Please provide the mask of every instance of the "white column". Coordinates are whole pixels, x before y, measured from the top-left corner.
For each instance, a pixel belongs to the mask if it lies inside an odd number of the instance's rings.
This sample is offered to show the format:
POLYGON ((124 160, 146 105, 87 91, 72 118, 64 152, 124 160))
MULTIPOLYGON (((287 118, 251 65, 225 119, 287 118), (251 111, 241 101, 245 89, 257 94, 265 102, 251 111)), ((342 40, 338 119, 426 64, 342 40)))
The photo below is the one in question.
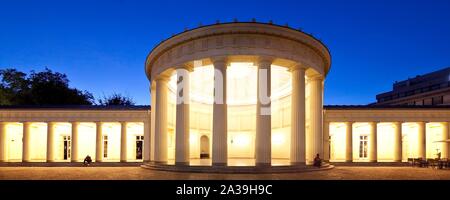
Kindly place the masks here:
POLYGON ((156 130, 155 132, 156 125, 155 127, 156 115, 156 81, 152 81, 151 90, 151 96, 150 123, 150 138, 149 136, 150 142, 150 159, 151 161, 155 161, 156 144, 155 143, 155 136, 156 130))
POLYGON ((424 122, 419 122, 417 123, 418 127, 418 157, 421 158, 426 159, 426 123, 424 122))
POLYGON ((6 162, 8 161, 7 150, 7 142, 6 123, 4 122, 0 122, 0 162, 6 162))
POLYGON ((168 156, 168 145, 167 141, 168 137, 167 130, 168 132, 168 113, 167 115, 168 107, 168 83, 169 77, 160 75, 156 80, 156 98, 155 129, 155 152, 154 156, 155 158, 155 162, 161 164, 166 164, 168 156))
POLYGON ((290 159, 291 165, 305 164, 306 148, 306 143, 305 139, 306 135, 305 128, 305 86, 305 72, 306 68, 302 67, 300 64, 291 68, 292 82, 291 110, 291 136, 290 159))
POLYGON ((328 162, 330 159, 330 142, 329 129, 330 123, 326 121, 324 121, 323 130, 323 140, 324 138, 323 145, 323 150, 324 154, 323 158, 325 162, 328 162))
POLYGON ((323 115, 322 111, 323 109, 323 101, 322 97, 323 91, 323 87, 322 83, 323 79, 321 76, 317 75, 310 78, 311 89, 310 94, 310 121, 311 139, 306 144, 308 151, 309 156, 307 156, 307 164, 312 164, 313 160, 316 156, 317 153, 323 159, 323 136, 322 129, 323 125, 322 121, 323 115))
POLYGON ((55 123, 53 122, 47 122, 47 147, 46 158, 47 162, 54 162, 55 156, 54 157, 55 141, 54 143, 55 137, 55 133, 54 135, 55 127, 55 123))
POLYGON ((372 162, 377 162, 377 122, 370 122, 369 124, 370 128, 369 145, 369 161, 372 162))
POLYGON ((79 122, 72 122, 71 137, 71 162, 77 162, 79 161, 78 152, 78 130, 79 122))
POLYGON ((345 122, 346 128, 346 158, 346 162, 353 162, 353 122, 345 122))
POLYGON ((212 59, 215 71, 214 87, 215 93, 215 100, 213 106, 213 124, 212 165, 215 166, 227 166, 227 98, 227 86, 226 88, 227 78, 226 70, 227 68, 227 57, 217 57, 212 59))
POLYGON ((143 122, 144 128, 144 146, 143 150, 144 158, 143 156, 144 162, 149 162, 150 160, 150 150, 151 152, 150 145, 150 137, 151 139, 150 132, 150 124, 149 120, 147 120, 143 122))
POLYGON ((271 66, 273 59, 269 57, 260 57, 256 63, 258 68, 257 73, 257 95, 256 118, 256 131, 255 150, 256 156, 255 162, 256 166, 271 166, 271 102, 270 98, 271 94, 271 66))
POLYGON ((190 98, 189 94, 190 80, 190 72, 194 69, 187 66, 177 70, 177 81, 178 79, 177 88, 177 94, 176 117, 176 137, 175 160, 175 165, 189 165, 189 146, 190 128, 189 124, 190 122, 189 117, 190 111, 189 104, 190 98))
POLYGON ((102 162, 103 156, 103 126, 102 128, 103 124, 102 122, 96 122, 96 158, 95 156, 96 162, 102 162))
POLYGON ((24 122, 23 125, 23 140, 22 162, 30 162, 31 160, 30 148, 31 140, 30 136, 31 132, 31 122, 24 122))
MULTIPOLYGON (((444 141, 449 139, 449 131, 450 131, 449 127, 450 123, 446 122, 445 122, 443 123, 442 124, 443 127, 442 132, 442 140, 444 140, 444 141)), ((447 142, 443 142, 442 145, 441 158, 449 158, 449 143, 447 142)))
POLYGON ((394 162, 402 162, 402 123, 400 122, 396 122, 392 123, 394 124, 394 162))
POLYGON ((127 122, 120 122, 121 126, 121 144, 120 151, 121 149, 120 158, 120 162, 127 162, 127 122))

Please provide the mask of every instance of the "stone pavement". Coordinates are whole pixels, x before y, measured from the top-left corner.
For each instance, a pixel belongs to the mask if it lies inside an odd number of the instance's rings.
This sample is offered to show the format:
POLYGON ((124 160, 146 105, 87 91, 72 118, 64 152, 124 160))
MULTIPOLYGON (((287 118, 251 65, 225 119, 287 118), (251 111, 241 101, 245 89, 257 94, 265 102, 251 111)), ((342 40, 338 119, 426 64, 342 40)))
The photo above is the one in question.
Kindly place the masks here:
POLYGON ((226 180, 258 180, 262 179, 277 180, 286 180, 290 179, 297 180, 369 180, 373 179, 380 180, 393 180, 397 179, 406 180, 450 180, 450 170, 440 170, 428 168, 396 167, 388 167, 384 166, 380 167, 350 166, 338 166, 331 170, 318 171, 314 172, 292 173, 268 174, 225 174, 168 172, 145 169, 136 166, 118 167, 44 167, 8 167, 4 166, 0 168, 0 180, 167 180, 193 180, 213 179, 226 180))

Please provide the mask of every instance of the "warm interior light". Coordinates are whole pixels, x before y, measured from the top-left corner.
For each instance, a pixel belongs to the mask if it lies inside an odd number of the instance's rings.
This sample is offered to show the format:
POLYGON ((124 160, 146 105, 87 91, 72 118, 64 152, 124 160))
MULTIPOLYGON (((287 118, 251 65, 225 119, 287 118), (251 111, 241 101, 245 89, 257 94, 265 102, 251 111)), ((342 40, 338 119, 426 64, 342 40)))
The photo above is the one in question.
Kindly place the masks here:
MULTIPOLYGON (((227 113, 228 137, 228 158, 254 158, 255 152, 257 83, 257 67, 248 62, 232 62, 227 69, 227 101, 228 109, 227 113)), ((205 146, 209 146, 209 153, 211 154, 213 137, 212 130, 213 122, 214 78, 214 69, 212 65, 207 65, 194 68, 190 75, 190 158, 200 158, 200 153, 202 148, 208 150, 205 146), (200 140, 203 136, 204 140, 200 140)), ((275 138, 272 142, 272 159, 288 159, 290 155, 289 150, 290 145, 291 101, 290 95, 292 90, 291 83, 291 74, 286 67, 272 65, 271 70, 272 113, 271 117, 272 121, 272 132, 275 138)), ((167 112, 168 116, 168 160, 175 159, 176 124, 176 71, 174 71, 169 82, 169 91, 167 112)), ((310 95, 306 93, 306 98, 310 95)))
MULTIPOLYGON (((257 88, 257 67, 252 64, 254 63, 240 62, 235 62, 230 64, 227 69, 227 105, 247 105, 256 104, 257 88)), ((190 73, 190 97, 192 102, 211 104, 213 103, 214 84, 214 70, 213 65, 206 65, 204 66, 194 68, 194 71, 190 73)), ((277 100, 290 94, 291 90, 291 76, 286 67, 272 65, 271 70, 272 88, 271 86, 272 96, 272 100, 277 100)), ((172 98, 175 98, 177 87, 176 70, 171 77, 169 84, 169 89, 171 92, 172 98)))

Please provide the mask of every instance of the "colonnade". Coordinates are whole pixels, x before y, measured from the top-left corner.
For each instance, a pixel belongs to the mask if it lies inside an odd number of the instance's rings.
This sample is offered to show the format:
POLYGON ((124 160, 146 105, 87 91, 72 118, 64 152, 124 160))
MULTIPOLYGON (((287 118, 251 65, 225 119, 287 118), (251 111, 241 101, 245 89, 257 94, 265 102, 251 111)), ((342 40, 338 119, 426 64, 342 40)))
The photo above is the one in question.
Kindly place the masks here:
MULTIPOLYGON (((46 122, 47 130, 46 162, 55 162, 56 153, 55 150, 56 146, 55 139, 55 130, 56 122, 46 122)), ((23 131, 22 148, 22 162, 31 162, 31 153, 33 150, 31 147, 31 126, 32 122, 22 122, 23 131)), ((78 153, 79 151, 79 130, 80 122, 75 121, 71 123, 71 146, 70 144, 71 154, 70 158, 71 162, 79 162, 83 160, 78 153)), ((95 162, 102 162, 104 150, 103 145, 103 124, 106 122, 96 121, 96 133, 95 162)), ((121 120, 120 125, 120 161, 125 163, 127 160, 127 126, 128 122, 121 120)), ((9 161, 6 151, 8 147, 7 140, 7 132, 6 128, 7 122, 0 122, 0 162, 5 162, 9 161)), ((144 133, 147 125, 148 127, 148 122, 144 122, 144 133)))
MULTIPOLYGON (((316 154, 323 155, 323 136, 322 131, 323 111, 323 75, 306 76, 305 72, 308 68, 300 64, 295 65, 288 68, 292 76, 291 114, 292 126, 290 142, 290 160, 292 165, 312 164, 312 160, 316 154), (307 138, 306 129, 306 106, 311 108, 309 114, 311 134, 307 138), (306 105, 306 99, 305 90, 307 79, 310 83, 310 105, 306 105)), ((272 57, 260 56, 254 62, 258 70, 257 96, 256 113, 255 162, 255 166, 271 166, 271 117, 270 113, 271 107, 271 100, 263 101, 260 94, 271 95, 271 66, 274 60, 272 57)), ((225 56, 210 58, 215 71, 214 86, 214 98, 212 120, 212 166, 227 166, 227 105, 226 99, 227 95, 227 78, 226 71, 230 60, 225 56)), ((170 75, 162 73, 154 78, 152 89, 152 100, 155 123, 151 130, 154 137, 154 163, 167 164, 168 160, 167 142, 168 122, 168 83, 170 75)), ((175 165, 189 165, 189 97, 188 93, 190 86, 188 81, 193 68, 188 65, 175 67, 178 81, 176 115, 176 130, 175 165)))

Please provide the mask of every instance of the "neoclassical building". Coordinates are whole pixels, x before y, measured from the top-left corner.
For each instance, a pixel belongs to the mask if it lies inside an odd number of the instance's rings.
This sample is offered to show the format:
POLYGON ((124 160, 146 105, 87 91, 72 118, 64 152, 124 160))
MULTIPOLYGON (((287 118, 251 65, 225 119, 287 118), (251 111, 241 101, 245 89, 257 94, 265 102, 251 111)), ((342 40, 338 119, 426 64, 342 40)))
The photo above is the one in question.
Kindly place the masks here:
POLYGON ((210 25, 184 31, 162 42, 151 51, 145 62, 145 72, 150 82, 151 108, 143 106, 127 107, 0 107, 0 162, 19 161, 27 162, 34 161, 50 162, 65 161, 79 162, 86 155, 92 155, 96 161, 126 162, 143 161, 157 167, 174 166, 186 167, 195 166, 213 167, 236 166, 253 166, 260 168, 275 166, 304 166, 311 165, 316 154, 328 162, 402 162, 410 158, 435 158, 439 152, 443 158, 448 158, 449 152, 447 140, 449 135, 450 107, 440 106, 323 106, 324 84, 331 65, 331 56, 327 47, 313 36, 286 26, 253 22, 236 22, 210 25))

